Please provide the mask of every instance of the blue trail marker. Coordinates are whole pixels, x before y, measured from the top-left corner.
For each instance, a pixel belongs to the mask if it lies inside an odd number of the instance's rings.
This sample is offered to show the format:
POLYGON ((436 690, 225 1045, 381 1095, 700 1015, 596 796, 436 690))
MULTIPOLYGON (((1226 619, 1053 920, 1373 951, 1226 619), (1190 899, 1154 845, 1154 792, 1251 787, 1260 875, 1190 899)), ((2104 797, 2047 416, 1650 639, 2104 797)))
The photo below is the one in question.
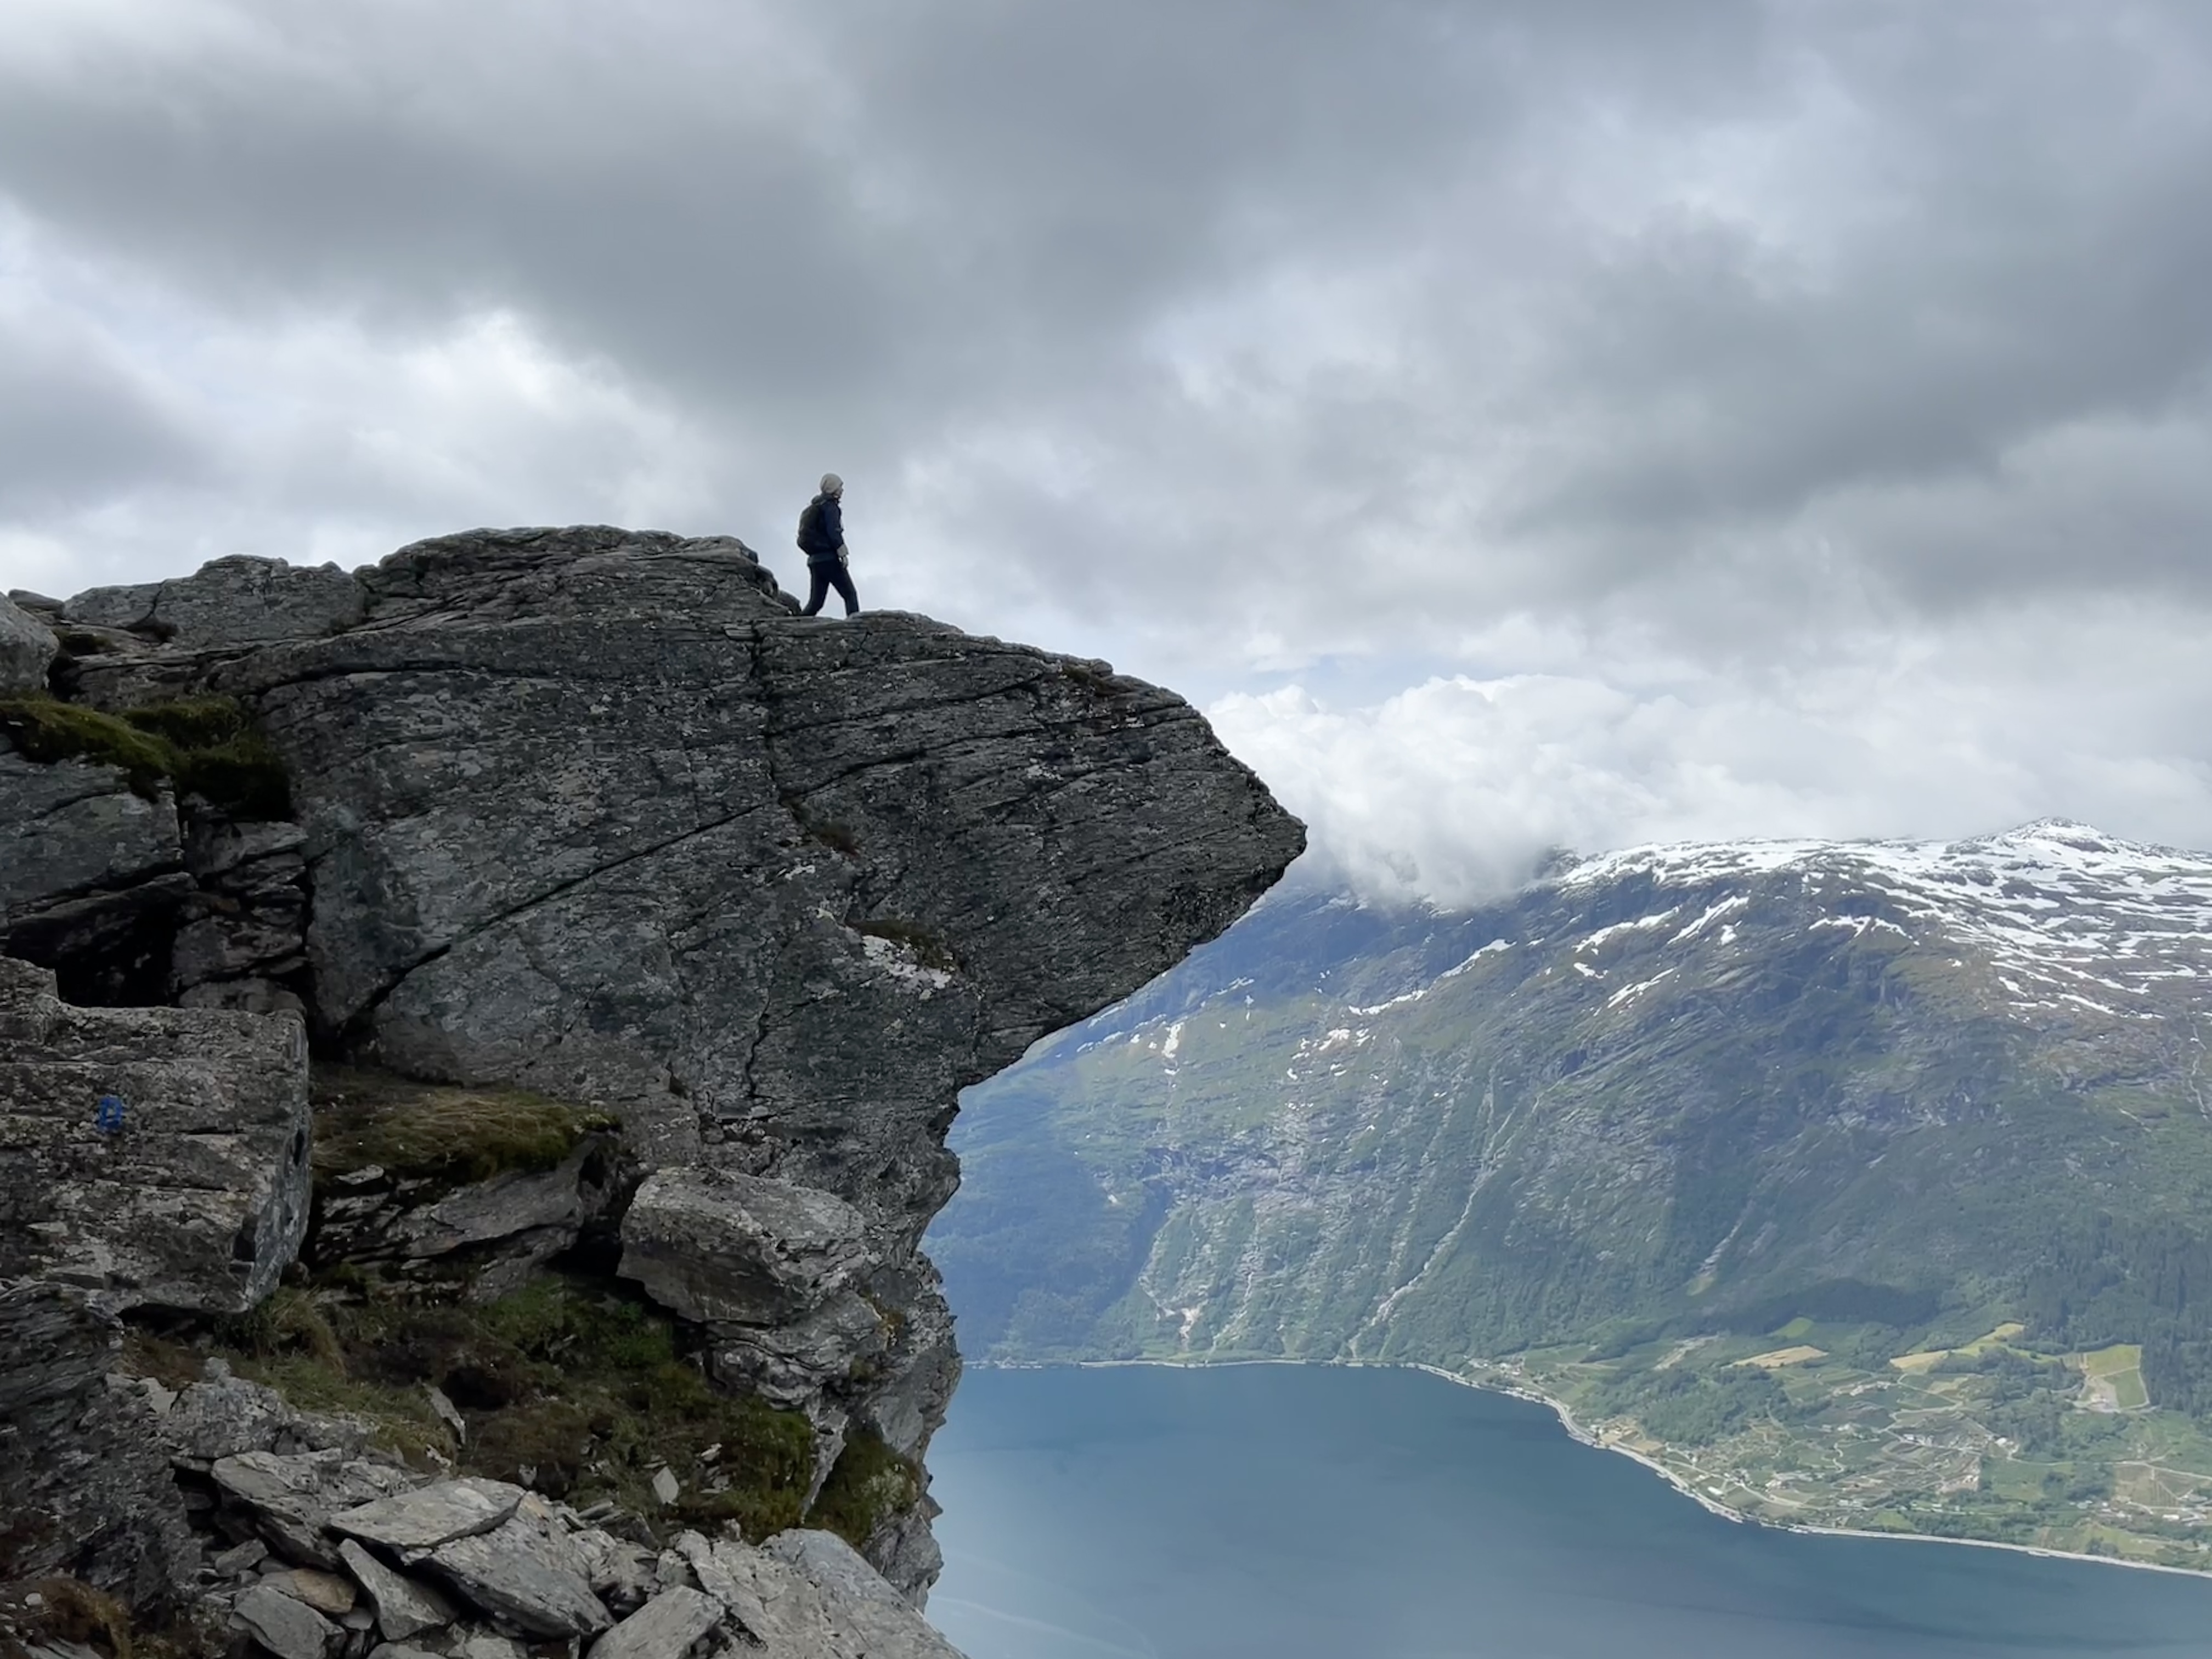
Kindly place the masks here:
POLYGON ((100 1098, 94 1125, 96 1131, 105 1137, 120 1133, 125 1128, 126 1114, 125 1103, 119 1097, 111 1094, 103 1096, 100 1098))

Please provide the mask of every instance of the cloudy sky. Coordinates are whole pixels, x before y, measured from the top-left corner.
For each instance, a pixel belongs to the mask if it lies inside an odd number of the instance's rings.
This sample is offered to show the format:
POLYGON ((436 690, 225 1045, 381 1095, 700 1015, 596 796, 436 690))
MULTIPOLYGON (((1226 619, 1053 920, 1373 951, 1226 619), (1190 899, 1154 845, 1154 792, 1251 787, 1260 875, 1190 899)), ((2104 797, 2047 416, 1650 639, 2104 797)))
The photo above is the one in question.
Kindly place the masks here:
POLYGON ((863 601, 1105 658, 1190 694, 1370 890, 1462 897, 1514 878, 1539 849, 1693 836, 1969 834, 2060 813, 2141 838, 2212 845, 2212 5, 2183 0, 9 0, 0 40, 0 585, 54 592, 177 573, 231 551, 360 564, 415 538, 475 525, 591 520, 744 536, 793 584, 792 523, 824 466, 843 472, 863 601))

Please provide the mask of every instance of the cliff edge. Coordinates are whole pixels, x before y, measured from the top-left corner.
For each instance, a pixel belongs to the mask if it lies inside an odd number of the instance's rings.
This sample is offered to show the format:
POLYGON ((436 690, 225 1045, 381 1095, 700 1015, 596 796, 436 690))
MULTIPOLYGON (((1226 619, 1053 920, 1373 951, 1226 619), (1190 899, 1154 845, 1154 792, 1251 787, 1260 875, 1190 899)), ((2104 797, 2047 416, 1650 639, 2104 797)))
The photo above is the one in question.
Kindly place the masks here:
MULTIPOLYGON (((886 1578, 918 1602, 937 1569, 921 1459, 959 1372, 949 1315, 919 1239, 958 1179, 944 1140, 959 1090, 1011 1064, 1035 1040, 1128 994, 1231 923, 1302 848, 1303 832, 1180 698, 1094 663, 976 637, 913 615, 803 619, 741 542, 593 528, 471 532, 416 544, 356 574, 230 558, 181 580, 8 606, 9 682, 0 692, 0 952, 51 971, 65 1005, 204 1013, 219 1047, 266 1021, 269 1051, 313 1049, 315 1217, 301 1240, 301 1150, 264 1127, 283 1087, 239 1090, 240 1122, 179 1132, 233 1150, 198 1195, 210 1214, 251 1216, 234 1263, 142 1263, 126 1286, 94 1204, 54 1206, 9 1176, 0 1230, 35 1232, 40 1249, 0 1247, 22 1295, 60 1286, 82 1310, 206 1352, 235 1334, 185 1319, 284 1283, 352 1334, 399 1308, 506 1306, 550 1273, 635 1297, 715 1395, 803 1425, 805 1503, 869 1479, 884 1498, 842 1528, 886 1578), (456 1101, 548 1127, 552 1149, 498 1169, 403 1158, 394 1123, 455 1122, 456 1101)), ((124 1043, 11 1073, 7 1135, 66 1170, 170 1131, 159 1080, 112 1081, 124 1043)), ((611 1431, 580 1424, 578 1468, 611 1431)), ((480 1443, 484 1424, 431 1388, 480 1443)), ((88 1567, 48 1548, 42 1571, 88 1567)))

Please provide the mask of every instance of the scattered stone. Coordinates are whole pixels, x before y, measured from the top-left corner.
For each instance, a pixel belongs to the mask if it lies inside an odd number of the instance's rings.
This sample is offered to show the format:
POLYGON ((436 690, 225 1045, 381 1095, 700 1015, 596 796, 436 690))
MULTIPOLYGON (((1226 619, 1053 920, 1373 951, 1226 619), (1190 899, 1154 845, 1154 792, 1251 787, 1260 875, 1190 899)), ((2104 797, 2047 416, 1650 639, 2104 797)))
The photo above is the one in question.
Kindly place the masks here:
POLYGON ((458 1649, 458 1659, 526 1659, 520 1644, 506 1638, 488 1632, 469 1636, 458 1649))
POLYGON ((353 1583, 343 1576, 312 1569, 293 1567, 263 1581, 298 1600, 329 1618, 337 1619, 353 1610, 358 1598, 353 1583))
POLYGON ((603 1635, 590 1648, 591 1659, 684 1659, 692 1644, 722 1620, 726 1611, 724 1603, 701 1591, 681 1587, 664 1592, 603 1635))
POLYGON ((350 1632, 365 1632, 374 1629, 377 1623, 377 1615, 369 1607, 356 1605, 340 1616, 337 1621, 342 1627, 350 1632))
POLYGON ((521 1487, 471 1476, 434 1483, 380 1499, 333 1517, 332 1529, 398 1551, 423 1551, 499 1528, 512 1516, 525 1494, 521 1487))
POLYGON ((217 1460, 210 1469, 211 1477, 230 1501, 246 1510, 257 1531, 277 1551, 294 1562, 333 1570, 340 1565, 336 1540, 325 1533, 337 1516, 400 1491, 410 1479, 404 1472, 362 1460, 349 1460, 336 1450, 287 1455, 253 1451, 217 1460))
POLYGON ((268 1547, 260 1539, 247 1540, 213 1556, 208 1564, 217 1572, 228 1577, 241 1577, 253 1571, 269 1556, 268 1547))
POLYGON ((421 1648, 404 1644, 386 1644, 372 1648, 368 1659, 442 1659, 440 1656, 421 1648))
POLYGON ((260 1644, 280 1659, 323 1659, 339 1634, 335 1626, 305 1603, 264 1583, 248 1589, 239 1596, 233 1608, 234 1617, 260 1644))
POLYGON ((674 1504, 680 1495, 681 1488, 678 1480, 665 1465, 655 1471, 651 1482, 652 1489, 657 1499, 664 1507, 674 1504))
POLYGON ((462 1537, 438 1547, 428 1557, 433 1566, 476 1606, 531 1634, 550 1638, 592 1635, 608 1627, 611 1619, 590 1587, 581 1560, 564 1538, 555 1538, 520 1518, 509 1520, 494 1531, 462 1537))
POLYGON ((338 1547, 342 1561, 374 1605, 376 1624, 388 1642, 402 1642, 426 1631, 442 1628, 453 1623, 457 1614, 448 1600, 435 1589, 389 1568, 350 1538, 338 1547))
POLYGON ((602 1530, 588 1528, 575 1533, 570 1540, 583 1564, 586 1577, 595 1595, 616 1612, 625 1613, 635 1609, 664 1588, 657 1575, 655 1554, 641 1547, 602 1530))
POLYGON ((450 1399, 435 1385, 427 1387, 427 1396, 434 1413, 453 1431, 457 1440, 465 1441, 467 1426, 465 1419, 450 1399))

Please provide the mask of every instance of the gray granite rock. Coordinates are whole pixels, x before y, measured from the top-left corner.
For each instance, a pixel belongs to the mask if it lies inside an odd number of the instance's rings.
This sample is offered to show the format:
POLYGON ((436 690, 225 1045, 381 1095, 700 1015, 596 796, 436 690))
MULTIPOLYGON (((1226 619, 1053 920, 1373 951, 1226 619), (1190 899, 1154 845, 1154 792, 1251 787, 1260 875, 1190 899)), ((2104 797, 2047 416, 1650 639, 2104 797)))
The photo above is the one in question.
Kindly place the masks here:
POLYGON ((69 621, 141 632, 180 650, 225 649, 329 633, 357 624, 366 614, 367 595, 355 578, 333 565, 295 568, 281 560, 235 556, 213 561, 192 575, 161 582, 94 589, 67 600, 64 613, 69 621))
POLYGON ((0 1578, 29 1578, 57 1574, 76 1577, 140 1607, 161 1608, 191 1580, 201 1557, 156 1434, 158 1421, 141 1395, 106 1382, 119 1361, 123 1335, 117 1320, 80 1291, 57 1285, 0 1282, 0 1578))
POLYGON ((694 1643, 720 1625, 727 1613, 724 1604, 702 1591, 682 1587, 665 1591, 598 1638, 589 1650, 591 1659, 684 1659, 694 1643))
POLYGON ((511 1518, 526 1494, 521 1487, 471 1476, 425 1485, 337 1515, 331 1524, 337 1532, 397 1551, 426 1551, 459 1539, 490 1532, 511 1518))
POLYGON ((58 644, 52 629, 8 598, 0 597, 0 696, 46 690, 48 668, 58 652, 58 644))
POLYGON ((32 1277, 95 1291, 118 1308, 142 1304, 214 1313, 241 1312, 264 1297, 296 1255, 307 1222, 309 1125, 305 1032, 298 1018, 158 1009, 80 1009, 58 1001, 51 974, 0 957, 0 1277, 32 1277), (111 1133, 98 1126, 104 1096, 122 1102, 123 1126, 111 1133))
POLYGON ((623 1222, 622 1275, 637 1280, 653 1298, 690 1321, 768 1324, 799 1317, 842 1291, 868 1261, 866 1217, 833 1194, 714 1168, 678 1167, 656 1171, 638 1188, 623 1222))
POLYGON ((453 1622, 457 1610, 434 1586, 391 1569, 352 1539, 342 1540, 338 1550, 343 1566, 367 1595, 374 1609, 377 1626, 387 1642, 400 1643, 423 1632, 444 1628, 453 1622))
POLYGON ((340 1632, 329 1620, 301 1601, 266 1583, 245 1589, 234 1605, 234 1615, 239 1625, 278 1659, 325 1659, 336 1643, 340 1632))
POLYGON ((441 1545, 429 1553, 428 1564, 475 1606, 532 1635, 545 1638, 586 1637, 608 1628, 611 1618, 590 1587, 583 1561, 565 1538, 516 1516, 491 1531, 465 1536, 441 1545))

